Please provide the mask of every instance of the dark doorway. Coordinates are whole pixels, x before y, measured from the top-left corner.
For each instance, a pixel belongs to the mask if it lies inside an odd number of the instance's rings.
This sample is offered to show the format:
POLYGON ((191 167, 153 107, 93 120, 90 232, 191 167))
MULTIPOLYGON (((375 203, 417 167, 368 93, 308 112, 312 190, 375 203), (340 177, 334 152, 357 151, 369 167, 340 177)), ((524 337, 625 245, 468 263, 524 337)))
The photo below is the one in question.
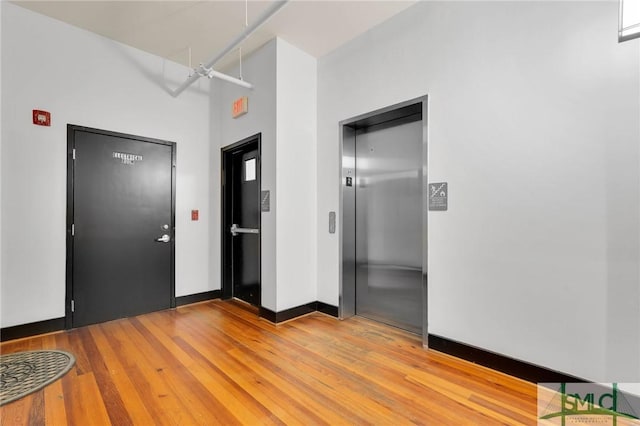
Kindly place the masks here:
POLYGON ((67 297, 66 328, 82 326, 169 308, 175 306, 174 260, 175 256, 174 236, 175 210, 175 143, 77 126, 68 124, 67 264, 67 297))
POLYGON ((222 149, 222 211, 223 215, 222 226, 222 292, 223 298, 237 298, 260 308, 261 298, 261 243, 260 228, 261 224, 260 175, 260 133, 222 149))

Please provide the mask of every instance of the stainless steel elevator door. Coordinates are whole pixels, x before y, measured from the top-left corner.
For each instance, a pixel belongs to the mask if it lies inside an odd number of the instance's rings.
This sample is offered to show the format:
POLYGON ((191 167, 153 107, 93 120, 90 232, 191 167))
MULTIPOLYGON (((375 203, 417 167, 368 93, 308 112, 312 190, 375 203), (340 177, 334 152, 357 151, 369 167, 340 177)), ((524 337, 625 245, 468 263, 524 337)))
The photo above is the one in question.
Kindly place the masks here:
POLYGON ((356 314, 419 334, 422 329, 422 232, 422 121, 397 121, 397 125, 388 122, 357 131, 355 140, 356 156, 356 191, 356 314))

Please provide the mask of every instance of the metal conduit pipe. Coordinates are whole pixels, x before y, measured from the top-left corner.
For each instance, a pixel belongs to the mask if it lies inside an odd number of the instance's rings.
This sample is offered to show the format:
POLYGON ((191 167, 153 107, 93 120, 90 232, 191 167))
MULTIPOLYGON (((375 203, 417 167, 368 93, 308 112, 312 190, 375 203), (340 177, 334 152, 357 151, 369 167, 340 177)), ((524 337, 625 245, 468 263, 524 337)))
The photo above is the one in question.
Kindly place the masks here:
MULTIPOLYGON (((283 7, 290 1, 288 0, 278 0, 273 3, 256 21, 249 26, 217 54, 210 59, 207 63, 202 66, 205 68, 210 69, 221 59, 245 40, 265 23, 283 7)), ((202 76, 199 73, 195 72, 190 77, 172 92, 172 96, 176 97, 202 76)), ((224 80, 232 81, 228 79, 238 80, 216 71, 214 75, 212 72, 212 77, 222 78, 221 75, 225 76, 224 80)), ((234 80, 233 82, 237 84, 234 80)))
POLYGON ((253 84, 228 75, 214 70, 211 70, 208 75, 209 78, 216 78, 227 81, 245 88, 249 89, 253 89, 253 84))

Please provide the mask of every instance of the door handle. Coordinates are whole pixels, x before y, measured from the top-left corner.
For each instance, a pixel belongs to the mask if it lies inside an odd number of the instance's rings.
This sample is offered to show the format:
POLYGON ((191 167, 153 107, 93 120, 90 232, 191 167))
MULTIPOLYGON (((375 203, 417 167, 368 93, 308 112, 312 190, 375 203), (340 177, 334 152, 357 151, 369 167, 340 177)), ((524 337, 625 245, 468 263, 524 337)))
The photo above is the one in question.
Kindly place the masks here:
POLYGON ((171 241, 171 237, 167 234, 165 234, 160 237, 155 239, 156 243, 157 242, 167 243, 171 241))
POLYGON ((259 229, 253 228, 241 228, 236 224, 232 224, 230 231, 232 235, 232 236, 236 236, 241 233, 248 234, 259 234, 259 229))

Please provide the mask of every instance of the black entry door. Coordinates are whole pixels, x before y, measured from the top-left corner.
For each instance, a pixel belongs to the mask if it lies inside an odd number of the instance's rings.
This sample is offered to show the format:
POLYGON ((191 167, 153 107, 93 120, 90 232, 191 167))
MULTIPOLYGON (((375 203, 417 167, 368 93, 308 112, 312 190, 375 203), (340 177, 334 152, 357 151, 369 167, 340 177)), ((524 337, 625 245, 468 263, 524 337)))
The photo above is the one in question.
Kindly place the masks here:
POLYGON ((225 217, 224 224, 225 252, 223 256, 226 274, 222 281, 232 290, 229 295, 229 288, 223 290, 225 296, 238 298, 259 307, 261 294, 260 279, 260 175, 259 136, 256 136, 234 148, 226 151, 223 155, 226 185, 224 191, 224 204, 225 217))
POLYGON ((174 162, 175 144, 161 141, 74 126, 69 126, 69 142, 72 153, 70 172, 70 220, 72 224, 68 289, 70 280, 70 307, 73 327, 117 319, 168 308, 175 304, 174 285, 174 162))

